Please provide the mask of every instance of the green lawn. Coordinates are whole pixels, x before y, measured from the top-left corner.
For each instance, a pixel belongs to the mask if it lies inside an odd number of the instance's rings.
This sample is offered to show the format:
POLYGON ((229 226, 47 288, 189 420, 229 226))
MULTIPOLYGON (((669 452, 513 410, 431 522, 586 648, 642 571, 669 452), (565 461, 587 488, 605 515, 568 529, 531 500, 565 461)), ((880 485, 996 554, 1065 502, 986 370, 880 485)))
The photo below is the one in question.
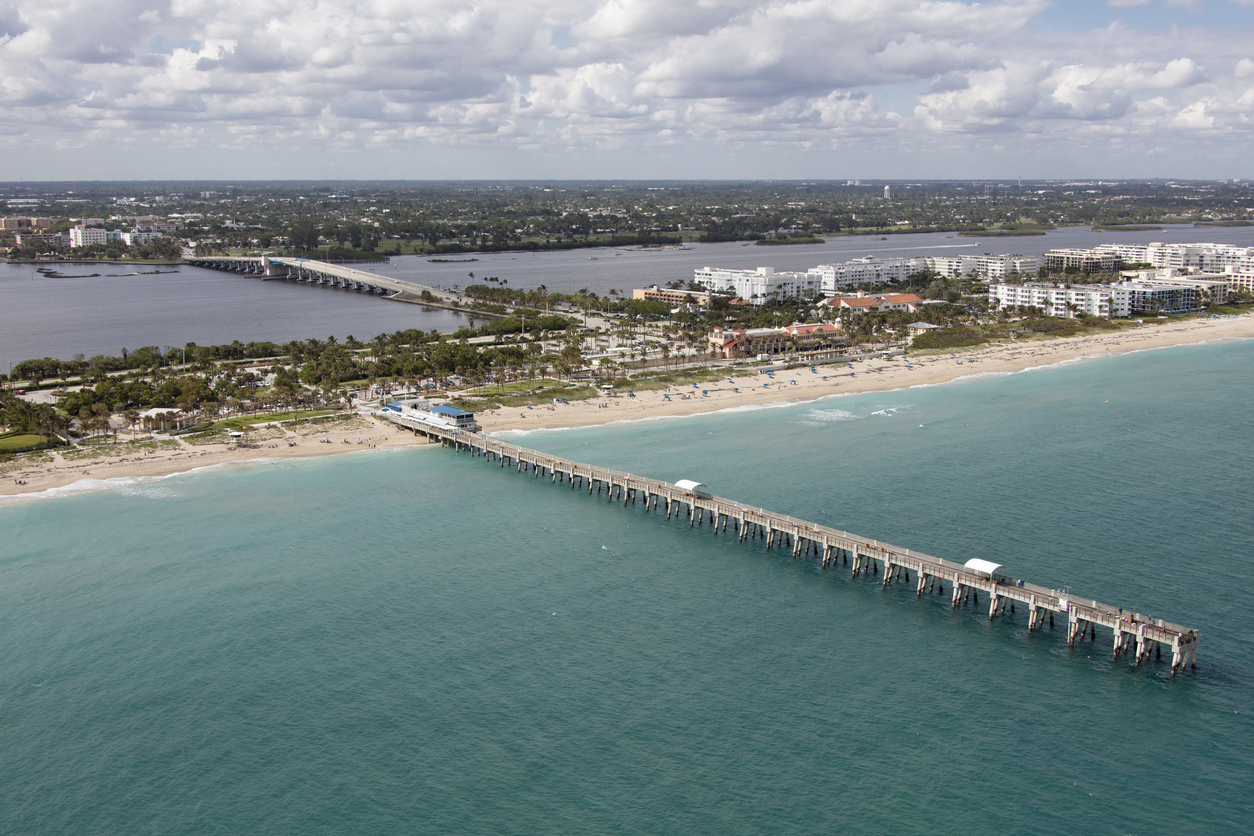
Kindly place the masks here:
POLYGON ((0 438, 0 452, 21 449, 41 444, 47 440, 44 436, 32 434, 17 434, 15 435, 6 435, 0 438))
POLYGON ((490 383, 476 387, 461 394, 489 397, 496 395, 520 393, 530 393, 533 389, 540 388, 547 390, 556 387, 565 387, 572 384, 550 378, 538 378, 533 381, 523 380, 516 380, 505 383, 490 383))
POLYGON ((344 410, 332 409, 323 409, 321 410, 310 410, 290 411, 242 416, 221 420, 214 423, 214 430, 222 429, 243 430, 246 426, 269 423, 277 421, 288 421, 298 418, 304 419, 337 414, 344 410))

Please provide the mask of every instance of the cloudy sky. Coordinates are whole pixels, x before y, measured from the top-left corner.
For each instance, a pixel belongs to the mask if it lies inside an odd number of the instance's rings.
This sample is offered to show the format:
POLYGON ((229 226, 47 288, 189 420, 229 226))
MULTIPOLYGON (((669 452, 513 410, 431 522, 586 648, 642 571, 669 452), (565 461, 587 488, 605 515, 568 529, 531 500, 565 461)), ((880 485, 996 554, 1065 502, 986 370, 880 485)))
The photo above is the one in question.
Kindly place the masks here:
POLYGON ((0 4, 0 179, 329 178, 635 178, 1254 177, 1254 0, 932 0, 96 0, 7 0, 0 4))

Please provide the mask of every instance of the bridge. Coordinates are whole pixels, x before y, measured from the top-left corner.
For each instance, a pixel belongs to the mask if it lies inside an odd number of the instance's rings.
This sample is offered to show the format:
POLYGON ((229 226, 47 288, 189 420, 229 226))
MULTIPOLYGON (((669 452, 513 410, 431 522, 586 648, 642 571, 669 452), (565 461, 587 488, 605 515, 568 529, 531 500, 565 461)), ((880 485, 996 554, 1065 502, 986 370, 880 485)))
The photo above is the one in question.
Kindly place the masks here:
POLYGON ((185 262, 194 266, 259 276, 268 279, 284 279, 313 284, 319 284, 398 298, 404 301, 422 301, 439 305, 465 304, 467 300, 463 296, 423 285, 341 265, 310 259, 262 255, 258 256, 192 256, 184 258, 185 262))
POLYGON ((669 483, 532 451, 477 432, 469 432, 394 413, 381 416, 445 446, 541 478, 604 495, 609 502, 620 498, 624 506, 641 502, 645 510, 661 513, 663 502, 667 519, 687 517, 690 527, 708 526, 713 534, 727 533, 729 525, 740 543, 751 538, 765 540, 765 548, 790 548, 794 559, 814 555, 825 570, 841 563, 851 567, 852 577, 875 576, 883 588, 895 583, 909 583, 914 572, 916 596, 943 594, 948 583, 952 607, 979 606, 981 592, 988 602, 988 619, 1016 612, 1016 602, 1026 610, 1028 633, 1054 626, 1054 614, 1066 617, 1068 647, 1086 639, 1095 643, 1097 626, 1113 631, 1113 659, 1131 651, 1135 666, 1144 663, 1153 654, 1161 659, 1163 647, 1171 651, 1171 676, 1187 665, 1195 668, 1200 631, 1145 615, 981 569, 982 560, 962 564, 710 494, 694 483, 669 483))

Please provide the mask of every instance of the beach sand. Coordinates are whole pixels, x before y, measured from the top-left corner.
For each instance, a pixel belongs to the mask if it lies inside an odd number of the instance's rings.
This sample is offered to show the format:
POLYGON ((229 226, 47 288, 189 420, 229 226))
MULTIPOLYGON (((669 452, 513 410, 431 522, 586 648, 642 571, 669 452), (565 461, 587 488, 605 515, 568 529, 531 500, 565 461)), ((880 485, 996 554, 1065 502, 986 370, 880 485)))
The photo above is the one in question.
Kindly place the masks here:
POLYGON ((137 449, 121 456, 68 459, 58 452, 49 452, 52 462, 28 463, 0 474, 0 497, 40 493, 73 485, 83 489, 103 487, 108 479, 130 480, 166 476, 208 466, 269 460, 304 458, 361 451, 376 448, 421 445, 423 441, 389 423, 364 416, 325 429, 306 425, 297 432, 272 430, 254 434, 276 436, 248 445, 209 444, 195 445, 179 439, 176 448, 156 450, 137 449))
MULTIPOLYGON (((844 362, 817 366, 817 373, 805 368, 776 372, 773 379, 763 374, 739 374, 699 388, 681 387, 541 407, 530 410, 515 408, 481 411, 477 417, 486 432, 570 428, 649 418, 687 416, 746 406, 810 402, 834 394, 881 391, 948 382, 965 377, 1014 372, 1081 358, 1235 338, 1254 338, 1254 314, 1231 318, 1191 320, 1149 325, 1122 333, 1042 341, 1026 341, 968 349, 949 354, 854 362, 850 368, 844 362)), ((134 453, 128 456, 67 461, 54 452, 52 462, 24 465, 0 475, 0 496, 48 493, 56 496, 67 485, 85 489, 105 486, 105 480, 161 477, 211 465, 338 454, 380 447, 423 446, 426 441, 385 422, 364 416, 353 426, 334 429, 301 428, 302 436, 285 429, 285 435, 247 447, 231 448, 223 444, 193 446, 180 441, 178 449, 134 453)), ((621 382, 619 388, 628 389, 631 382, 621 382)))
MULTIPOLYGON (((966 377, 1019 371, 1076 359, 1223 339, 1254 337, 1254 314, 1231 318, 1190 320, 1151 325, 1115 334, 1048 340, 1032 340, 957 350, 950 354, 819 365, 816 373, 805 367, 775 373, 773 379, 759 373, 731 375, 733 383, 725 379, 695 388, 690 385, 641 392, 636 395, 552 405, 530 410, 515 408, 483 411, 476 415, 486 432, 566 428, 653 417, 694 415, 743 406, 809 402, 829 395, 900 389, 918 385, 943 383, 966 377)), ((617 384, 622 391, 630 388, 630 381, 617 384)))

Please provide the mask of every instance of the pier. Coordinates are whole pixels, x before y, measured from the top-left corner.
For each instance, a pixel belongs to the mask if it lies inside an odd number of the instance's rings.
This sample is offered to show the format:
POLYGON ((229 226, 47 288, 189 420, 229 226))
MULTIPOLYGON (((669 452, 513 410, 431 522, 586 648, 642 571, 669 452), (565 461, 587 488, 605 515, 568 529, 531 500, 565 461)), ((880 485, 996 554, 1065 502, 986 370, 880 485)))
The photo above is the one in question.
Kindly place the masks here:
POLYGON ((765 540, 765 548, 790 548, 793 558, 814 557, 824 570, 849 565, 853 578, 870 577, 886 588, 891 584, 914 584, 916 596, 945 594, 947 583, 952 607, 987 604, 989 620, 1023 606, 1029 633, 1053 626, 1055 613, 1066 618, 1068 647, 1087 640, 1095 643, 1098 626, 1113 633, 1112 659, 1129 654, 1138 667, 1153 654, 1160 659, 1164 648, 1171 652, 1171 676, 1186 666, 1195 667, 1200 631, 1021 580, 1004 578, 977 568, 984 560, 962 564, 710 494, 696 483, 670 483, 535 452, 480 433, 443 427, 401 414, 391 414, 388 420, 451 448, 531 476, 605 496, 607 502, 642 503, 645 510, 689 520, 689 527, 708 526, 712 533, 736 536, 739 543, 751 538, 765 540))

